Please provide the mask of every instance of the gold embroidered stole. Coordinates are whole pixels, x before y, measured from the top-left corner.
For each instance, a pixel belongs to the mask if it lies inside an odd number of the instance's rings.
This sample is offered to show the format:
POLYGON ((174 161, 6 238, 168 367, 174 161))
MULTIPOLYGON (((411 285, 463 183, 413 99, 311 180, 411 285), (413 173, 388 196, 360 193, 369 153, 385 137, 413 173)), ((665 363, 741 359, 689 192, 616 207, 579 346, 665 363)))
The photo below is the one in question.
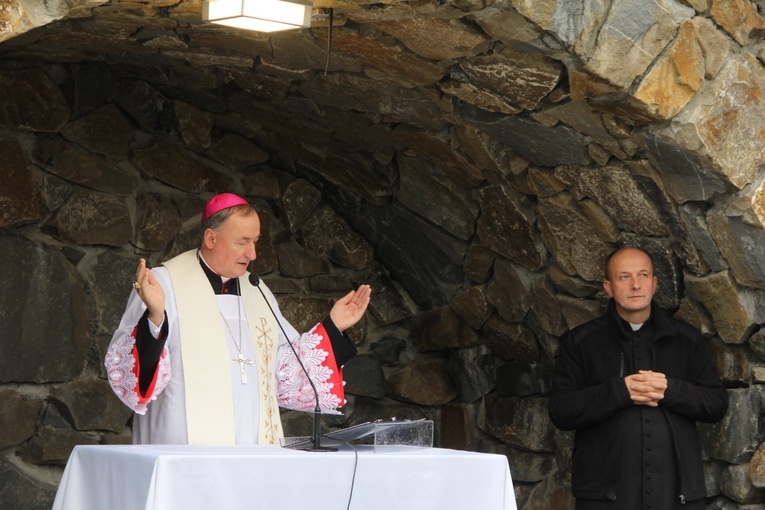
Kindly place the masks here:
MULTIPOLYGON (((232 391, 230 377, 231 365, 217 299, 204 272, 200 266, 194 249, 163 263, 170 274, 177 306, 181 353, 184 376, 186 419, 189 444, 221 445, 235 444, 235 424, 232 391)), ((254 360, 258 374, 258 395, 260 405, 259 444, 276 444, 283 435, 276 396, 275 377, 278 343, 278 326, 258 290, 251 285, 245 275, 239 279, 245 313, 256 355, 254 360)))
POLYGON ((241 291, 251 339, 253 340, 255 348, 260 400, 259 410, 260 418, 258 444, 278 444, 279 440, 283 435, 282 427, 277 399, 276 376, 279 327, 274 316, 268 307, 262 294, 250 283, 247 274, 239 278, 239 284, 241 291))

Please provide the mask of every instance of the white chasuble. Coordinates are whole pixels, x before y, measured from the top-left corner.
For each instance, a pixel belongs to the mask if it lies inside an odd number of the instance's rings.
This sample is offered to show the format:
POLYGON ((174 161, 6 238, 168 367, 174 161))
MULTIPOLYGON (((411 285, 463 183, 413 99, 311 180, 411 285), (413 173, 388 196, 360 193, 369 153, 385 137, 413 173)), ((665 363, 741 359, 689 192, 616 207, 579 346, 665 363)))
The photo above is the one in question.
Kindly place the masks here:
POLYGON ((226 444, 247 443, 276 444, 282 435, 275 386, 278 326, 260 294, 248 281, 246 277, 240 278, 241 300, 236 296, 216 296, 194 252, 187 252, 164 264, 168 270, 174 291, 181 339, 181 357, 183 366, 188 444, 226 444), (241 430, 247 423, 258 426, 257 442, 247 437, 253 430, 241 430), (239 353, 235 343, 242 347, 243 359, 251 360, 249 364, 233 363, 239 353), (249 383, 242 383, 241 366, 251 376, 249 383))
MULTIPOLYGON (((246 275, 239 279, 242 300, 230 295, 215 296, 193 250, 182 254, 151 271, 164 290, 168 329, 168 336, 151 384, 144 395, 138 390, 138 378, 141 370, 135 345, 136 326, 146 308, 136 293, 132 292, 120 324, 111 341, 105 359, 108 380, 116 395, 135 413, 133 421, 133 442, 139 444, 275 444, 282 435, 279 407, 311 412, 316 404, 310 384, 260 292, 250 284, 246 275), (239 355, 231 336, 242 346, 242 357, 253 362, 244 364, 247 383, 243 385, 239 363, 231 363, 239 355), (239 343, 240 316, 242 337, 239 343)), ((335 415, 344 402, 341 374, 336 365, 327 333, 321 323, 302 336, 284 319, 270 291, 262 281, 260 286, 318 389, 322 412, 335 415)))

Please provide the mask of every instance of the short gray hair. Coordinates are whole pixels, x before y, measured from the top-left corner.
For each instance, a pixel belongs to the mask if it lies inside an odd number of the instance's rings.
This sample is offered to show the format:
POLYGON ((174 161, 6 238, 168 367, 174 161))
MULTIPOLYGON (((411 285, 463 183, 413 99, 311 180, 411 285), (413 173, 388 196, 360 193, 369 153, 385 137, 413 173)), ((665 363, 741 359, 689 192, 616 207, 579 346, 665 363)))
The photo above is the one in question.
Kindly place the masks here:
POLYGON ((204 234, 208 228, 215 231, 228 219, 235 214, 239 214, 245 216, 250 216, 258 213, 250 204, 241 204, 223 209, 209 217, 206 221, 202 223, 201 228, 200 237, 202 243, 204 240, 204 234))

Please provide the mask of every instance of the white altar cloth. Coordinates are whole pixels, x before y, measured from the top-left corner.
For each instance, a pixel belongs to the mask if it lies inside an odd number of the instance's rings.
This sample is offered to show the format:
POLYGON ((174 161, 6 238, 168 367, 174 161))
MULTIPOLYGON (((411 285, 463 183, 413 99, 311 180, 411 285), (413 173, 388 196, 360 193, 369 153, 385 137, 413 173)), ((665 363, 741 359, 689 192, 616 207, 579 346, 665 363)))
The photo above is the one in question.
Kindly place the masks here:
POLYGON ((434 448, 380 451, 368 446, 358 446, 358 463, 354 477, 355 455, 350 448, 335 452, 306 452, 271 446, 193 446, 161 445, 142 446, 120 445, 83 445, 75 447, 66 466, 52 510, 173 510, 204 509, 291 510, 302 508, 317 510, 345 510, 351 500, 350 510, 446 510, 450 509, 517 510, 508 462, 505 456, 434 448))

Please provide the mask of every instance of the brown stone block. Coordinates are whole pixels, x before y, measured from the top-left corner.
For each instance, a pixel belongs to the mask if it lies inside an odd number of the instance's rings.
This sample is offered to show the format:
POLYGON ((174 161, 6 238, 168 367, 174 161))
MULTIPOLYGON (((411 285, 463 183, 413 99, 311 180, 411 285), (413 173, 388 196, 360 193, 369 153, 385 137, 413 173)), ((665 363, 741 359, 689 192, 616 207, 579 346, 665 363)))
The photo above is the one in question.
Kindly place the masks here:
POLYGON ((144 174, 191 193, 198 193, 208 190, 222 192, 232 190, 232 179, 213 168, 212 166, 197 158, 168 140, 160 140, 148 148, 134 151, 131 160, 144 174))
POLYGON ((138 248, 149 251, 160 251, 166 248, 175 238, 182 224, 177 208, 171 198, 160 194, 142 193, 136 197, 136 228, 135 243, 138 248))
POLYGON ((491 42, 486 36, 477 29, 459 19, 437 19, 422 16, 379 22, 375 25, 385 32, 392 35, 398 39, 414 53, 433 60, 444 60, 480 54, 486 50, 491 42))
POLYGON ((536 219, 534 211, 530 204, 523 196, 515 194, 512 190, 498 186, 490 186, 482 189, 479 195, 481 208, 481 214, 477 224, 477 236, 486 247, 527 268, 533 270, 541 268, 546 259, 547 253, 541 237, 534 223, 536 219))
POLYGON ((0 461, 0 495, 2 495, 2 503, 5 508, 40 510, 51 508, 56 494, 56 485, 49 483, 41 482, 38 478, 31 474, 29 468, 15 460, 4 457, 0 461))
POLYGON ((293 233, 297 232, 305 223, 322 200, 322 196, 321 192, 307 181, 299 179, 290 183, 284 193, 282 199, 287 220, 289 230, 293 233))
POLYGON ((346 146, 358 150, 366 150, 373 153, 390 153, 401 148, 399 141, 395 139, 388 125, 379 123, 379 119, 376 119, 374 115, 367 115, 335 108, 327 107, 324 113, 324 118, 333 131, 332 136, 333 140, 339 140, 346 146))
POLYGON ((750 293, 746 289, 742 289, 734 280, 728 270, 703 277, 694 277, 686 275, 685 280, 686 292, 697 301, 702 303, 711 316, 717 333, 721 339, 727 343, 740 344, 748 339, 757 323, 754 302, 750 293))
POLYGON ((398 198, 401 204, 433 223, 439 226, 457 238, 466 241, 473 237, 475 226, 475 219, 478 208, 477 204, 471 197, 464 193, 464 189, 455 184, 451 179, 445 178, 440 170, 432 168, 420 158, 415 159, 399 156, 398 161, 400 180, 400 186, 398 198))
POLYGON ((85 115, 63 126, 60 132, 67 139, 83 147, 91 152, 115 159, 122 159, 127 155, 128 145, 134 137, 134 128, 114 104, 109 104, 85 115), (108 132, 110 136, 102 136, 108 132))
POLYGON ((727 467, 723 472, 720 482, 720 488, 723 494, 735 501, 744 505, 756 505, 765 502, 765 494, 760 490, 754 486, 750 477, 750 465, 744 463, 727 467))
POLYGON ((475 437, 472 430, 471 406, 467 404, 449 404, 442 407, 441 411, 440 432, 440 442, 439 447, 460 450, 475 451, 475 437))
POLYGON ((82 278, 58 248, 53 248, 16 236, 2 235, 0 239, 0 253, 14 261, 13 271, 2 272, 2 285, 15 291, 0 294, 0 327, 2 342, 2 355, 0 359, 0 382, 28 382, 41 383, 65 380, 79 374, 83 368, 90 339, 88 335, 88 307, 82 278))
MULTIPOLYGON (((313 35, 310 31, 301 30, 299 31, 285 31, 274 35, 270 38, 272 59, 265 59, 266 63, 273 62, 273 66, 302 73, 308 70, 326 70, 331 73, 341 72, 358 73, 363 70, 363 66, 352 57, 344 53, 335 52, 328 58, 326 42, 320 38, 313 35)), ((286 71, 279 74, 287 76, 286 71)))
POLYGON ((106 430, 116 432, 122 432, 132 412, 114 395, 108 382, 104 379, 88 376, 72 380, 51 389, 50 397, 61 412, 71 422, 74 429, 80 431, 106 430))
POLYGON ((378 325, 383 326, 394 324, 410 317, 411 313, 408 305, 405 301, 400 290, 395 285, 386 271, 382 270, 380 266, 376 266, 368 273, 355 279, 355 284, 366 283, 370 285, 372 289, 372 296, 369 307, 369 311, 378 325))
MULTIPOLYGON (((323 297, 312 297, 296 295, 284 295, 279 297, 279 307, 283 315, 292 326, 301 333, 306 332, 326 317, 334 303, 334 299, 323 297)), ((355 327, 360 328, 364 325, 359 324, 355 327)))
POLYGON ((0 159, 3 163, 3 184, 0 188, 0 228, 18 225, 45 218, 47 211, 41 190, 34 173, 25 158, 21 147, 15 138, 0 138, 0 159))
POLYGON ((689 19, 681 23, 676 37, 668 50, 652 66, 650 70, 641 80, 634 93, 634 97, 644 104, 647 112, 655 115, 660 119, 669 119, 679 112, 694 96, 700 89, 704 81, 704 63, 702 50, 699 44, 695 26, 689 19))
POLYGON ((538 343, 534 334, 530 329, 519 323, 509 323, 502 320, 496 313, 487 322, 482 330, 485 343, 495 356, 505 361, 513 361, 532 364, 538 362, 540 357, 540 351, 538 343))
POLYGON ((231 169, 241 171, 251 166, 263 163, 268 160, 269 156, 267 152, 243 137, 230 133, 228 133, 215 140, 207 152, 207 156, 231 169))
POLYGON ((69 142, 56 135, 40 137, 35 155, 40 163, 50 172, 69 182, 102 192, 122 197, 126 197, 133 193, 137 183, 137 178, 121 169, 115 164, 80 148, 77 144, 69 142))
POLYGON ((275 248, 279 262, 279 270, 282 275, 289 278, 299 278, 329 273, 330 267, 327 259, 308 250, 301 246, 296 241, 293 240, 275 245, 275 248))
POLYGON ((443 184, 453 188, 452 193, 458 191, 462 194, 461 201, 470 204, 471 202, 464 193, 464 188, 468 188, 476 185, 483 181, 484 177, 480 169, 473 165, 471 161, 466 160, 460 153, 453 150, 453 144, 441 134, 436 135, 431 132, 413 128, 405 125, 399 125, 392 131, 392 135, 397 139, 405 154, 409 156, 421 158, 433 163, 436 167, 447 175, 449 179, 442 179, 443 184))
POLYGON ((45 229, 49 231, 62 240, 76 244, 94 245, 101 244, 111 246, 122 246, 133 238, 133 228, 129 212, 123 199, 102 193, 92 192, 79 187, 46 223, 45 229))
POLYGON ((251 94, 265 99, 274 100, 284 99, 288 94, 291 81, 286 79, 269 75, 261 72, 247 72, 239 70, 229 69, 222 69, 221 72, 224 76, 228 76, 232 81, 251 94))
POLYGON ((753 486, 760 489, 765 488, 765 443, 761 443, 749 463, 749 477, 753 486))
POLYGON ((55 132, 68 121, 70 114, 70 108, 61 92, 48 76, 38 69, 28 69, 24 70, 12 71, 7 70, 0 72, 0 95, 2 102, 0 109, 0 126, 12 129, 20 128, 35 131, 55 132))
POLYGON ((581 193, 591 198, 601 206, 618 225, 620 229, 639 234, 659 236, 666 236, 670 230, 661 218, 661 212, 657 205, 657 197, 647 191, 632 174, 627 166, 619 162, 602 168, 581 168, 578 174, 576 186, 581 193))
POLYGON ((341 217, 329 208, 323 206, 318 208, 312 216, 303 227, 302 232, 306 248, 313 250, 327 257, 340 266, 359 270, 371 267, 374 259, 374 250, 359 234, 355 233, 341 217))
POLYGON ((19 450, 21 459, 30 464, 42 465, 65 466, 74 447, 78 445, 93 445, 98 444, 98 438, 88 434, 67 429, 62 429, 50 427, 42 427, 35 438, 19 450))
POLYGON ((155 88, 144 81, 123 80, 116 88, 113 98, 116 104, 132 118, 140 130, 151 133, 156 132, 171 132, 176 128, 173 124, 173 104, 171 100, 155 88))
POLYGON ((454 400, 458 395, 458 389, 446 369, 446 360, 419 360, 411 363, 388 375, 387 382, 394 397, 403 401, 426 406, 438 406, 454 400))
POLYGON ((612 250, 612 240, 608 238, 610 222, 606 221, 600 223, 587 216, 577 201, 568 192, 559 194, 539 201, 539 228, 546 246, 552 254, 559 267, 568 274, 591 282, 600 281, 602 277, 602 262, 612 250))
POLYGON ((203 111, 184 101, 175 100, 174 106, 177 128, 185 144, 193 148, 201 149, 209 147, 210 143, 210 136, 215 117, 212 113, 203 111))
MULTIPOLYGON (((387 42, 361 36, 350 31, 335 29, 332 35, 333 49, 338 50, 347 54, 367 68, 372 68, 379 71, 379 77, 391 81, 404 87, 424 87, 432 85, 439 81, 444 75, 446 71, 443 67, 436 65, 387 42)), ((313 29, 314 34, 319 38, 326 41, 327 37, 327 31, 313 29)))
POLYGON ((532 291, 537 276, 505 259, 496 259, 494 266, 494 278, 487 284, 486 295, 488 302, 492 304, 503 319, 509 322, 521 322, 532 305, 534 299, 532 291))
POLYGON ((517 51, 507 47, 497 46, 491 54, 465 58, 459 62, 459 66, 473 85, 482 91, 493 93, 522 110, 534 110, 539 104, 554 88, 560 80, 563 68, 559 62, 540 54, 533 54, 517 51))
POLYGON ((489 317, 491 310, 485 294, 485 289, 481 286, 472 286, 456 294, 450 305, 453 310, 474 329, 480 329, 489 317))
POLYGON ((3 404, 0 408, 0 430, 4 431, 0 438, 0 448, 7 448, 11 446, 19 445, 34 435, 39 413, 43 405, 43 400, 26 398, 15 391, 2 389, 0 393, 0 400, 3 404))
POLYGON ((448 307, 439 307, 425 312, 412 318, 411 336, 415 347, 421 352, 444 350, 455 348, 461 348, 478 345, 480 343, 475 331, 452 309, 448 307))
POLYGON ((761 40, 762 36, 765 32, 765 21, 759 13, 755 4, 747 0, 712 0, 709 14, 712 20, 736 40, 741 46, 747 46, 761 40))
POLYGON ((326 76, 321 75, 298 86, 301 93, 318 105, 332 106, 344 110, 354 110, 384 115, 401 122, 436 131, 442 130, 446 125, 442 108, 440 95, 437 91, 424 88, 411 89, 399 86, 391 82, 383 82, 348 74, 330 74, 326 76))
POLYGON ((494 394, 489 394, 484 399, 479 415, 478 423, 481 428, 493 436, 511 445, 535 452, 554 452, 554 428, 548 416, 547 409, 547 398, 530 398, 522 399, 514 397, 507 398, 499 397, 494 394))
POLYGON ((472 347, 450 350, 447 368, 459 390, 459 401, 469 403, 475 402, 494 390, 497 386, 497 373, 500 362, 487 345, 480 345, 472 347))
POLYGON ((602 315, 605 311, 605 304, 591 299, 586 299, 576 298, 564 295, 559 295, 558 300, 561 306, 561 310, 568 329, 572 329, 593 319, 602 315))
POLYGON ((659 0, 651 3, 635 2, 628 0, 618 0, 611 5, 606 14, 602 29, 598 33, 594 48, 589 54, 585 68, 591 73, 614 86, 621 91, 627 91, 635 78, 643 74, 646 70, 672 39, 679 23, 684 18, 690 19, 695 14, 692 9, 667 0, 659 0))

